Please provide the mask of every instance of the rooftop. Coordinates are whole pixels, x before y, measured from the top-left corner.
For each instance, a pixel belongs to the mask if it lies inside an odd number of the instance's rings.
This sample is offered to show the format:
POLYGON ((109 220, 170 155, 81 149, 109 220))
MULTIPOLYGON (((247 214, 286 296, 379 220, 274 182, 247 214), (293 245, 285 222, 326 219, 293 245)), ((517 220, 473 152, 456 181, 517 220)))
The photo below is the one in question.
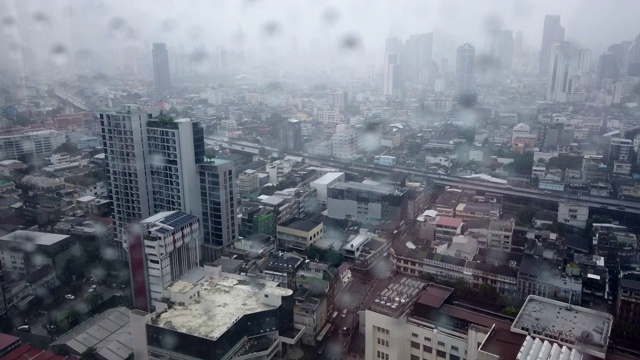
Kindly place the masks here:
POLYGON ((155 321, 154 325, 199 337, 216 340, 230 328, 238 320, 245 315, 277 308, 262 301, 264 295, 289 296, 293 294, 292 290, 278 287, 278 283, 268 281, 251 279, 251 282, 243 277, 224 273, 219 279, 208 277, 202 283, 202 289, 199 297, 185 306, 175 305, 159 315, 155 321))
POLYGON ((613 321, 613 315, 577 306, 572 306, 562 302, 531 295, 527 299, 511 328, 512 332, 528 335, 532 334, 537 337, 574 348, 578 348, 582 352, 603 358, 606 352, 613 321))
POLYGON ((462 219, 458 218, 454 218, 445 216, 439 216, 436 221, 436 225, 444 226, 449 227, 454 227, 456 228, 462 225, 462 219))
POLYGON ((60 241, 67 239, 70 236, 66 235, 55 234, 39 232, 23 230, 18 230, 8 234, 0 237, 0 241, 5 242, 12 242, 20 244, 24 244, 29 243, 39 246, 49 246, 55 244, 60 241))
POLYGON ((312 182, 312 184, 325 185, 326 185, 334 181, 342 176, 344 176, 344 172, 329 172, 316 180, 312 182))
POLYGON ((396 317, 405 312, 415 301, 427 285, 427 283, 416 279, 412 279, 405 276, 396 279, 379 293, 371 306, 371 310, 386 315, 396 317))
POLYGON ((88 320, 62 336, 50 345, 55 346, 65 345, 80 354, 90 347, 96 348, 96 352, 102 358, 113 360, 126 359, 133 351, 131 332, 129 324, 130 318, 129 314, 130 310, 124 307, 118 307, 106 311, 88 320))
POLYGON ((322 225, 322 221, 317 221, 300 218, 295 217, 290 219, 277 226, 280 227, 284 227, 305 232, 309 232, 318 227, 322 225))
POLYGON ((198 218, 194 215, 179 211, 167 211, 159 213, 141 221, 142 224, 148 224, 150 231, 159 235, 164 235, 187 224, 197 221, 198 218))
POLYGON ((336 189, 353 190, 357 190, 371 192, 385 195, 388 194, 401 195, 407 189, 400 189, 392 186, 381 184, 376 185, 364 183, 354 182, 347 182, 335 184, 332 188, 336 189))

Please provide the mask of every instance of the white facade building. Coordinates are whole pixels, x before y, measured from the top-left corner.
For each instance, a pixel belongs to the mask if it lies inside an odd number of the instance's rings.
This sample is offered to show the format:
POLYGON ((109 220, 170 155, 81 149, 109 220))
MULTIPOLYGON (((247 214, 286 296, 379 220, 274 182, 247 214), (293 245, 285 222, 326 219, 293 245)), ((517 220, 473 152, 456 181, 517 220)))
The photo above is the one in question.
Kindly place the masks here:
POLYGON ((560 201, 558 209, 558 222, 561 223, 567 224, 581 228, 585 228, 589 214, 589 207, 576 202, 568 201, 560 201))
POLYGON ((152 300, 159 300, 164 297, 164 289, 198 266, 199 258, 199 240, 201 236, 201 227, 197 216, 179 211, 169 211, 159 213, 140 222, 146 229, 144 237, 145 251, 148 274, 149 293, 152 300))
POLYGON ((39 131, 26 132, 21 134, 0 136, 0 160, 9 159, 17 159, 19 156, 27 154, 42 155, 50 155, 57 147, 66 142, 65 134, 54 130, 41 130, 39 131))
POLYGON ((310 183, 310 186, 317 190, 317 200, 322 204, 326 205, 327 201, 327 197, 328 189, 335 184, 340 182, 344 182, 345 178, 345 174, 342 172, 331 172, 324 175, 318 179, 310 183))
POLYGON ((362 149, 364 144, 362 143, 360 138, 360 134, 357 130, 353 129, 347 129, 344 131, 338 132, 332 136, 332 156, 336 157, 350 160, 356 158, 362 149))

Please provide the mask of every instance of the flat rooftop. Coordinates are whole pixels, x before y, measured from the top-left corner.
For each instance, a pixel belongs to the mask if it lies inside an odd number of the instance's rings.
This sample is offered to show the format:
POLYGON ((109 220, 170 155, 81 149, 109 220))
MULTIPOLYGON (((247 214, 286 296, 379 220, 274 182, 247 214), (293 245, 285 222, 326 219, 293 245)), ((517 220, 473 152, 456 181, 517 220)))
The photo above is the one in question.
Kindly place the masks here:
POLYGON ((312 184, 323 185, 327 185, 340 177, 344 177, 344 173, 342 172, 329 172, 311 183, 312 184))
POLYGON ((207 277, 200 283, 202 287, 200 296, 185 306, 176 305, 160 314, 154 325, 194 336, 215 340, 223 334, 241 317, 248 314, 274 309, 274 306, 264 303, 262 299, 265 293, 276 296, 288 296, 293 294, 293 290, 277 287, 278 283, 269 281, 251 279, 251 283, 247 278, 223 273, 220 278, 207 277))
POLYGON ((364 191, 381 194, 389 194, 402 195, 407 189, 400 189, 392 186, 381 184, 374 185, 365 183, 353 182, 346 182, 344 183, 337 183, 332 187, 337 189, 352 190, 357 190, 364 191), (396 193, 395 189, 399 189, 399 192, 396 193))
POLYGON ((0 237, 0 244, 4 243, 27 244, 34 244, 38 246, 49 246, 66 239, 69 238, 69 235, 64 235, 23 230, 22 230, 18 230, 0 237))
POLYGON ((321 221, 316 221, 295 217, 277 226, 280 227, 284 227, 299 231, 308 232, 323 224, 321 221))
POLYGON ((516 319, 512 324, 511 331, 522 334, 531 335, 577 349, 584 353, 604 358, 607 348, 613 320, 613 315, 553 300, 531 295, 527 299, 516 319))

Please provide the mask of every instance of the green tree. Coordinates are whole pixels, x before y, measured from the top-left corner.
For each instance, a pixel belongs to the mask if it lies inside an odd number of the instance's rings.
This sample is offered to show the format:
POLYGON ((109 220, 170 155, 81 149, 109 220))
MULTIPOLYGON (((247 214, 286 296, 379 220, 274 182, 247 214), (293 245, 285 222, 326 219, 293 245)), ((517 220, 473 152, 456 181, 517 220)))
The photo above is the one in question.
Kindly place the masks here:
POLYGON ((98 291, 97 291, 90 294, 87 300, 89 304, 89 305, 92 309, 95 308, 103 302, 104 296, 102 292, 98 291))
POLYGON ((538 188, 540 181, 539 177, 537 175, 532 177, 531 184, 533 187, 538 188))
POLYGON ((80 317, 80 313, 73 309, 71 309, 66 312, 64 316, 64 320, 66 321, 69 326, 69 328, 73 328, 74 327, 78 324, 80 317))
POLYGON ((407 152, 409 156, 415 156, 419 154, 422 150, 422 145, 418 142, 412 142, 407 145, 407 152))
POLYGON ((531 224, 535 215, 535 213, 540 210, 539 209, 538 207, 532 204, 528 204, 526 207, 522 208, 517 212, 516 217, 516 221, 518 225, 523 226, 527 226, 531 224))
POLYGON ((479 294, 482 299, 490 302, 494 302, 498 301, 501 296, 495 287, 489 284, 485 283, 484 283, 479 286, 479 294))
POLYGON ((81 360, 94 360, 98 359, 98 356, 96 355, 97 349, 94 347, 89 347, 81 354, 80 359, 81 360))
POLYGON ((464 297, 468 295, 471 289, 470 290, 469 283, 465 279, 459 278, 454 281, 453 286, 455 295, 460 297, 464 297))
POLYGON ((533 153, 526 153, 524 154, 516 154, 513 156, 514 160, 513 162, 508 164, 504 166, 504 170, 505 170, 511 173, 522 174, 530 174, 533 164, 533 153))
POLYGON ((519 312, 519 310, 514 307, 510 306, 507 306, 501 310, 501 313, 508 316, 515 317, 519 312))

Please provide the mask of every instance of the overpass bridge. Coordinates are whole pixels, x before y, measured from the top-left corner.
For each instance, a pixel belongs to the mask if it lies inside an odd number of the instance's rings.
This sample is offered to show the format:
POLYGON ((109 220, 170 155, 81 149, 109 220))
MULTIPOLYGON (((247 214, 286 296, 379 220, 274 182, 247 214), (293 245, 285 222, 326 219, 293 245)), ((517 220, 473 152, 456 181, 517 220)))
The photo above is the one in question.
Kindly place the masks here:
MULTIPOLYGON (((612 212, 640 215, 640 202, 607 197, 588 195, 577 196, 561 192, 554 192, 531 188, 519 187, 456 176, 427 172, 418 169, 395 165, 394 167, 357 162, 317 155, 293 153, 289 155, 304 156, 309 160, 327 166, 350 171, 356 170, 367 171, 382 175, 388 175, 395 171, 426 176, 437 185, 444 186, 453 186, 494 193, 531 200, 540 200, 558 203, 563 200, 571 200, 594 209, 600 209, 612 212)), ((220 137, 207 138, 207 142, 216 143, 229 148, 256 154, 262 149, 270 151, 277 155, 278 149, 267 147, 247 142, 235 141, 220 137)))

